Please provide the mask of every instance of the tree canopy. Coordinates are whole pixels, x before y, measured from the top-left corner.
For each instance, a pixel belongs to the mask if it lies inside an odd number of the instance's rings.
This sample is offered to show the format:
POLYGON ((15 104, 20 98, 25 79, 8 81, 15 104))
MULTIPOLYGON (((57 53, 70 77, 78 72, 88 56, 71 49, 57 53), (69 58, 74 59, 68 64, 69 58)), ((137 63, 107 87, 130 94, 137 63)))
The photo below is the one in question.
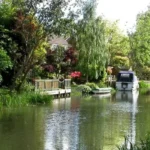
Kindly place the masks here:
MULTIPOLYGON (((142 72, 145 70, 149 70, 150 69, 146 69, 150 67, 150 8, 147 8, 149 9, 145 12, 140 13, 137 15, 136 26, 135 31, 131 33, 129 33, 130 42, 131 50, 131 54, 130 52, 132 64, 134 70, 136 70, 141 78, 142 78, 142 72)), ((148 73, 150 71, 146 72, 148 73)))
POLYGON ((129 68, 130 63, 129 62, 129 56, 130 50, 129 39, 127 35, 123 34, 123 32, 119 29, 117 20, 116 22, 114 22, 106 21, 105 35, 106 39, 106 46, 109 52, 109 64, 113 66, 116 66, 122 68, 129 68))
POLYGON ((88 81, 88 79, 97 79, 101 76, 104 71, 105 66, 107 61, 108 54, 106 48, 105 49, 105 44, 104 27, 105 27, 103 19, 100 17, 96 18, 94 14, 95 14, 95 5, 90 3, 87 3, 84 8, 83 18, 77 23, 77 29, 73 36, 75 37, 76 49, 78 50, 79 54, 77 69, 82 72, 82 74, 86 76, 86 80, 88 81))

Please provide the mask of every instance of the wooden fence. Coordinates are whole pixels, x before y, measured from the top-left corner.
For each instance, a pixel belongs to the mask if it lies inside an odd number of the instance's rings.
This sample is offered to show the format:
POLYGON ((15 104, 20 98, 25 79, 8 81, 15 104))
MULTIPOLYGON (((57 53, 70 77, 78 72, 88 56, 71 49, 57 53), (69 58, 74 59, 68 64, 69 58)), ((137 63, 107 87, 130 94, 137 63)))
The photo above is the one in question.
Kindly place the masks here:
POLYGON ((50 79, 52 80, 48 79, 37 79, 39 80, 35 80, 35 90, 50 91, 62 89, 71 89, 71 80, 69 79, 65 79, 62 81, 61 81, 58 79, 50 79))

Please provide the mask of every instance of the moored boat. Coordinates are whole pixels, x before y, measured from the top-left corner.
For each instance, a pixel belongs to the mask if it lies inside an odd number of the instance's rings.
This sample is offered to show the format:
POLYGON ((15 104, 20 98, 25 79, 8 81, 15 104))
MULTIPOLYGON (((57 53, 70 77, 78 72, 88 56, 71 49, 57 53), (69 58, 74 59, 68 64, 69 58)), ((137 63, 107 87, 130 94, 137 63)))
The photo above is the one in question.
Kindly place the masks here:
POLYGON ((92 90, 92 93, 97 94, 105 94, 110 93, 112 88, 110 87, 106 88, 97 88, 92 90))
POLYGON ((139 88, 139 84, 138 79, 134 72, 132 71, 120 71, 117 77, 116 85, 116 89, 119 90, 130 91, 135 90, 139 88))

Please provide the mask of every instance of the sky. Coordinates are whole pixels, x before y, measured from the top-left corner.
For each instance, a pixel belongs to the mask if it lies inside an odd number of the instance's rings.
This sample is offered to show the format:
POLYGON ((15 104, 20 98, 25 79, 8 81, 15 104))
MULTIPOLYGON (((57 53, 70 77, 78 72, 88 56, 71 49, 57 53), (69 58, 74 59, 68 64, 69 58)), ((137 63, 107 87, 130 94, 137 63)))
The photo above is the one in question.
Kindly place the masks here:
POLYGON ((97 15, 103 15, 104 17, 105 18, 109 20, 116 21, 114 20, 119 20, 119 26, 122 30, 127 31, 127 30, 131 30, 132 28, 135 24, 136 20, 136 16, 138 13, 146 10, 148 5, 150 5, 150 0, 98 0, 99 3, 97 7, 97 15))

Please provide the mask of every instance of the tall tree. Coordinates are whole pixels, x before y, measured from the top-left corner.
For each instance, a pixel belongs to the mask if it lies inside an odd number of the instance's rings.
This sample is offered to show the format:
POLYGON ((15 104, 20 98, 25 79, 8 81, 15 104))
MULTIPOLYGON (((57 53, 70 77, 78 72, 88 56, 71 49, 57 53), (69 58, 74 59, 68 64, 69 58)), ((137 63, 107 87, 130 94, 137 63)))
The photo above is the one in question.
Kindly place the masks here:
POLYGON ((147 68, 150 68, 150 8, 147 8, 149 9, 145 12, 140 13, 137 15, 136 26, 135 31, 133 33, 129 33, 131 49, 131 57, 133 68, 137 71, 139 76, 142 78, 144 77, 141 73, 145 70, 150 70, 150 69, 147 68))
MULTIPOLYGON (((63 19, 63 23, 68 25, 71 21, 66 19, 61 18, 64 17, 64 10, 68 5, 67 1, 61 0, 52 0, 50 1, 46 0, 40 1, 42 0, 2 0, 0 7, 0 25, 4 26, 8 31, 7 36, 12 38, 11 39, 14 47, 4 49, 9 55, 13 63, 13 67, 11 77, 12 88, 19 90, 23 84, 25 80, 30 69, 31 69, 36 65, 41 63, 44 59, 45 53, 46 53, 47 41, 46 39, 47 35, 55 34, 59 34, 59 35, 63 33, 63 28, 59 28, 63 19), (5 13, 2 11, 5 10, 5 13)), ((0 38, 4 38, 2 33, 0 38)))
POLYGON ((12 5, 19 8, 23 8, 27 13, 31 13, 32 11, 32 15, 38 19, 41 24, 43 24, 44 29, 50 34, 54 34, 54 33, 59 35, 67 31, 63 31, 67 29, 66 27, 68 27, 70 28, 72 20, 77 19, 80 15, 80 7, 81 3, 83 5, 84 0, 8 0, 6 1, 11 1, 12 5))
POLYGON ((149 46, 150 40, 150 8, 145 12, 141 13, 137 15, 136 30, 133 34, 130 34, 132 44, 132 50, 134 54, 134 58, 139 64, 143 66, 146 65, 150 66, 150 44, 149 46))
POLYGON ((78 70, 82 72, 82 74, 86 76, 86 81, 88 81, 90 79, 98 79, 101 75, 102 77, 102 71, 103 73, 107 60, 108 54, 105 47, 104 24, 104 22, 102 18, 100 17, 96 18, 95 15, 95 3, 88 2, 84 8, 83 9, 83 19, 78 22, 77 26, 77 30, 75 34, 73 35, 75 38, 76 44, 76 48, 79 52, 78 65, 78 70))
POLYGON ((113 66, 121 67, 125 68, 129 68, 130 63, 129 62, 129 54, 130 50, 129 39, 127 35, 123 34, 123 32, 119 29, 117 20, 116 22, 114 22, 106 21, 105 35, 106 39, 106 46, 109 52, 109 64, 113 66))
POLYGON ((46 39, 45 32, 42 25, 39 22, 32 14, 28 13, 25 12, 25 10, 15 9, 12 4, 8 5, 10 1, 5 1, 1 4, 0 9, 0 15, 1 13, 0 22, 1 26, 0 31, 1 32, 0 36, 1 42, 0 40, 0 45, 3 49, 9 56, 13 65, 12 70, 10 70, 6 73, 11 74, 11 76, 9 76, 10 82, 9 84, 12 84, 12 88, 15 89, 19 90, 24 82, 29 71, 34 65, 34 64, 38 64, 44 57, 45 52, 46 54, 45 46, 46 48, 46 39), (2 13, 2 10, 4 10, 4 7, 7 11, 4 13, 2 13), (13 9, 14 10, 12 15, 11 13, 13 9))

